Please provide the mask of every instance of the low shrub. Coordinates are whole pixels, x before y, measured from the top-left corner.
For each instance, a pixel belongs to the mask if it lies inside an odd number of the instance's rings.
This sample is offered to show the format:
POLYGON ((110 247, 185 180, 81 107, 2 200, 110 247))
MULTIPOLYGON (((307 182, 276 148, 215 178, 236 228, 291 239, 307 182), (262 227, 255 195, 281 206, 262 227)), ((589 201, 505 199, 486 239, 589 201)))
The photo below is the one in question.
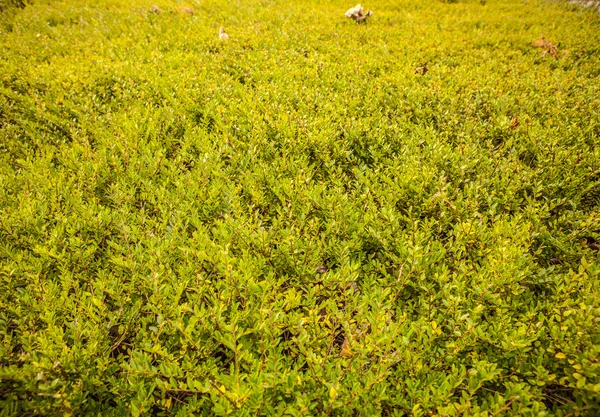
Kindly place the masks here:
POLYGON ((259 2, 243 5, 212 1, 156 3, 107 0, 92 2, 38 2, 19 11, 0 35, 0 374, 0 408, 5 415, 176 415, 591 416, 600 414, 600 302, 598 250, 600 214, 599 16, 555 3, 503 0, 480 2, 375 1, 368 25, 354 25, 337 2, 259 2), (221 25, 231 38, 218 40, 221 25))

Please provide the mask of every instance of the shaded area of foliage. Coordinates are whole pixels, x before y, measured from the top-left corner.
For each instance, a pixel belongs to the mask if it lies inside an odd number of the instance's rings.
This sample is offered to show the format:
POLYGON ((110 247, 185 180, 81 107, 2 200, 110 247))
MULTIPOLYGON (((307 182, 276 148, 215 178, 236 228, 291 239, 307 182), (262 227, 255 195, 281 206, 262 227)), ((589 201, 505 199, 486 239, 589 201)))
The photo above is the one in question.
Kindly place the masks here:
POLYGON ((0 12, 4 12, 5 11, 12 8, 23 8, 27 5, 32 3, 32 1, 22 0, 3 0, 0 4, 0 12))

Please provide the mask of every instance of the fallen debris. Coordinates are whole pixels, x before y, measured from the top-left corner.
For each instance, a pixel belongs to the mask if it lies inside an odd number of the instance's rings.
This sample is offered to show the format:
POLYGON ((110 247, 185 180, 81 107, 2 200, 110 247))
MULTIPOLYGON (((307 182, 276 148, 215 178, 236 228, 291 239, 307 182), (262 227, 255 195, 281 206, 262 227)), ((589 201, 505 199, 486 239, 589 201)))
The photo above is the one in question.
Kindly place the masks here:
POLYGON ((219 39, 223 41, 229 39, 229 36, 225 31, 223 27, 220 27, 219 35, 219 39))
POLYGON ((415 69, 415 74, 425 75, 428 71, 428 63, 423 63, 425 64, 422 64, 415 69))
POLYGON ((556 59, 559 59, 559 52, 557 46, 553 44, 548 41, 543 37, 541 39, 537 40, 533 43, 533 46, 539 48, 543 48, 544 50, 542 54, 542 56, 544 56, 549 53, 556 59))
POLYGON ((349 337, 345 337, 341 347, 341 355, 345 357, 351 356, 352 354, 351 346, 350 345, 350 340, 347 338, 349 337))
POLYGON ((149 8, 149 12, 151 13, 158 14, 162 13, 162 9, 158 6, 157 5, 153 5, 149 8))
POLYGON ((176 9, 176 13, 189 15, 191 16, 194 15, 194 8, 190 6, 182 6, 176 9))
POLYGON ((568 3, 571 4, 575 5, 580 6, 586 9, 596 9, 597 12, 600 13, 600 0, 569 0, 568 3))
POLYGON ((369 11, 365 13, 363 8, 360 3, 354 7, 347 10, 345 14, 345 16, 352 19, 356 21, 356 23, 366 23, 366 19, 373 14, 373 12, 369 10, 369 11))

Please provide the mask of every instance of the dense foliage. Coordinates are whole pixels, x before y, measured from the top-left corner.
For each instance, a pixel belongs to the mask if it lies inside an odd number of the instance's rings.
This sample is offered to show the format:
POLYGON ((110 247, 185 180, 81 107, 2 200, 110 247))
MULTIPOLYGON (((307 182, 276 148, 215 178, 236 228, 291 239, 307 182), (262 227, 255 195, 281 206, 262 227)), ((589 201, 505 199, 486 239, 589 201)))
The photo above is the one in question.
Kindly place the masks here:
POLYGON ((136 0, 38 1, 20 8, 8 6, 0 19, 0 411, 6 415, 238 415, 591 416, 600 414, 600 265, 598 255, 600 236, 600 17, 592 12, 557 2, 506 0, 479 1, 379 0, 364 5, 375 12, 366 25, 356 25, 342 15, 352 4, 330 1, 178 2, 136 0), (231 35, 227 42, 217 39, 220 25, 231 35))

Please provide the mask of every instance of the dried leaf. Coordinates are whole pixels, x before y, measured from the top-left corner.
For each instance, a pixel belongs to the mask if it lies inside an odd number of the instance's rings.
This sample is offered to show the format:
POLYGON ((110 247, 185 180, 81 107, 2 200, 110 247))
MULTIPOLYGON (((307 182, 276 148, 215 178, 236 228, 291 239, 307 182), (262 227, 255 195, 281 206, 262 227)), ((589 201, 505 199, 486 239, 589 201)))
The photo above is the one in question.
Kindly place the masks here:
POLYGON ((425 75, 428 71, 428 63, 423 63, 425 64, 422 64, 415 69, 415 74, 425 75))
POLYGON ((151 7, 150 5, 149 12, 152 13, 157 14, 162 13, 162 9, 158 6, 156 5, 152 5, 151 7))
POLYGON ((194 15, 195 12, 193 7, 189 6, 181 6, 176 9, 177 13, 181 14, 190 15, 194 15))
POLYGON ((225 31, 223 27, 221 27, 219 33, 219 39, 222 40, 228 40, 229 38, 229 36, 225 31))
POLYGON ((345 357, 346 357, 350 356, 352 352, 351 353, 350 343, 349 339, 346 337, 341 347, 341 355, 345 357))
POLYGON ((559 54, 557 46, 548 41, 543 37, 542 38, 533 42, 533 46, 536 47, 545 49, 544 50, 541 56, 544 56, 549 53, 556 59, 559 59, 559 54))

